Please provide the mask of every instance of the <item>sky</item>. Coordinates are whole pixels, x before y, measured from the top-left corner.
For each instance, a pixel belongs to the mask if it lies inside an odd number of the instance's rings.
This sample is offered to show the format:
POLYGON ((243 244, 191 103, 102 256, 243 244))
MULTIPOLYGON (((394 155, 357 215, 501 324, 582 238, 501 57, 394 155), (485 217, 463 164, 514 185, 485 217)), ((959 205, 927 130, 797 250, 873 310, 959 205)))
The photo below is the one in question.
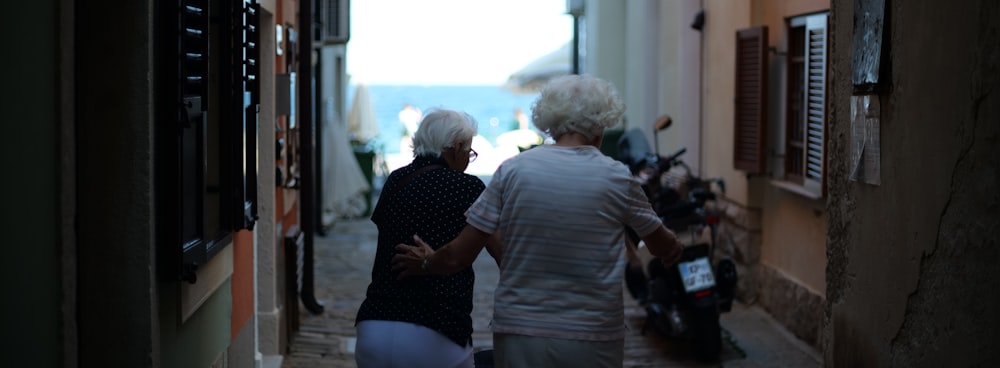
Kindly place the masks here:
POLYGON ((363 0, 351 2, 351 33, 347 48, 347 70, 352 83, 410 85, 502 85, 510 75, 534 60, 557 49, 572 40, 572 17, 565 12, 566 0, 363 0))

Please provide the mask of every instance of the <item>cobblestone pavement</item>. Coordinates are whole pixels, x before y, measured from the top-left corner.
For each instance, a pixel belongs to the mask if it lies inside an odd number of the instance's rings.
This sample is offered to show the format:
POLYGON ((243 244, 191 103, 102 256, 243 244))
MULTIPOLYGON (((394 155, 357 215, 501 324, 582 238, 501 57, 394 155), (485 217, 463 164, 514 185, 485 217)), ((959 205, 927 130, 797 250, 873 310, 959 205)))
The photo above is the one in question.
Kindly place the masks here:
MULTIPOLYGON (((376 245, 377 233, 375 226, 366 219, 340 221, 324 236, 315 236, 315 296, 324 306, 324 311, 316 316, 300 307, 300 329, 290 338, 289 351, 282 363, 281 368, 356 367, 353 355, 356 311, 364 297, 366 287, 370 280, 370 269, 376 245)), ((630 331, 625 342, 626 367, 822 367, 820 354, 788 333, 759 307, 736 304, 731 312, 722 315, 721 320, 725 342, 719 363, 705 364, 692 357, 684 341, 664 339, 652 333, 640 334, 644 318, 644 310, 626 295, 626 322, 630 331)), ((474 327, 473 342, 476 350, 492 348, 492 337, 488 325, 492 315, 493 292, 498 276, 497 266, 484 251, 473 266, 476 273, 473 318, 474 327)))

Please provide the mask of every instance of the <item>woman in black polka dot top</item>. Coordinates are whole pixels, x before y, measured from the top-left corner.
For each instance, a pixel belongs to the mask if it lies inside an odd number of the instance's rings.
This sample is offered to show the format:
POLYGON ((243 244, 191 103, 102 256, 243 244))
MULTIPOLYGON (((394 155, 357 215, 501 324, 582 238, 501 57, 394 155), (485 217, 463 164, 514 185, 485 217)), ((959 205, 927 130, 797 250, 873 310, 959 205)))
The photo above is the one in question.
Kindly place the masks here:
MULTIPOLYGON (((435 248, 446 243, 459 234, 466 224, 465 212, 486 187, 480 179, 464 172, 477 153, 471 149, 471 142, 476 133, 476 122, 468 114, 451 110, 439 109, 430 112, 423 118, 413 138, 414 159, 411 163, 392 172, 387 179, 371 218, 378 228, 378 244, 372 272, 372 279, 356 319, 357 333, 356 358, 359 368, 374 367, 474 367, 471 340, 474 273, 471 267, 450 275, 417 277, 397 281, 397 272, 392 270, 391 261, 398 243, 412 243, 413 234, 421 235, 423 240, 435 248)), ((488 248, 492 253, 495 249, 492 243, 488 248)))

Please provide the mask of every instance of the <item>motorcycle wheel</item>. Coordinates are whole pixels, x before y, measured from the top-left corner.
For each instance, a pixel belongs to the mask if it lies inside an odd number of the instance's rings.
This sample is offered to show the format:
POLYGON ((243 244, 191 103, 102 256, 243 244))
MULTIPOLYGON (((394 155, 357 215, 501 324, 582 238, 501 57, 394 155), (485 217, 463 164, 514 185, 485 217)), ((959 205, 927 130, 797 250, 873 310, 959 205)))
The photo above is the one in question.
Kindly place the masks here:
POLYGON ((718 360, 722 345, 721 336, 721 327, 719 321, 719 312, 717 308, 696 309, 690 313, 690 319, 691 343, 696 357, 705 361, 714 361, 718 360))

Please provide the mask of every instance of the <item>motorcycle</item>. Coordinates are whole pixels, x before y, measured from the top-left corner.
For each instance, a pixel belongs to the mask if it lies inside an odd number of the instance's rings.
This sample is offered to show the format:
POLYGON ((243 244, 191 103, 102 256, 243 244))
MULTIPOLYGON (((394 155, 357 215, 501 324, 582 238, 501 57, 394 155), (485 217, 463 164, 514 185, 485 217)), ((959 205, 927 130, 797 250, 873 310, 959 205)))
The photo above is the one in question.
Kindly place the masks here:
MULTIPOLYGON (((651 329, 663 336, 689 340, 696 356, 705 360, 716 360, 721 350, 721 327, 719 323, 720 313, 730 311, 738 278, 734 262, 728 259, 715 260, 714 253, 719 222, 719 212, 713 185, 724 194, 725 186, 721 179, 704 179, 692 174, 690 168, 680 158, 686 151, 685 147, 667 156, 650 153, 643 132, 634 128, 619 139, 619 160, 626 164, 641 181, 652 206, 667 228, 678 234, 690 233, 691 239, 685 246, 681 260, 677 264, 666 267, 656 256, 647 263, 645 272, 633 264, 626 271, 626 283, 629 290, 646 312, 646 320, 642 330, 643 335, 651 329), (701 235, 708 230, 707 239, 701 235)), ((628 242, 634 254, 642 244, 637 235, 630 229, 628 242)), ((653 132, 665 129, 671 125, 670 117, 656 121, 653 132)))

